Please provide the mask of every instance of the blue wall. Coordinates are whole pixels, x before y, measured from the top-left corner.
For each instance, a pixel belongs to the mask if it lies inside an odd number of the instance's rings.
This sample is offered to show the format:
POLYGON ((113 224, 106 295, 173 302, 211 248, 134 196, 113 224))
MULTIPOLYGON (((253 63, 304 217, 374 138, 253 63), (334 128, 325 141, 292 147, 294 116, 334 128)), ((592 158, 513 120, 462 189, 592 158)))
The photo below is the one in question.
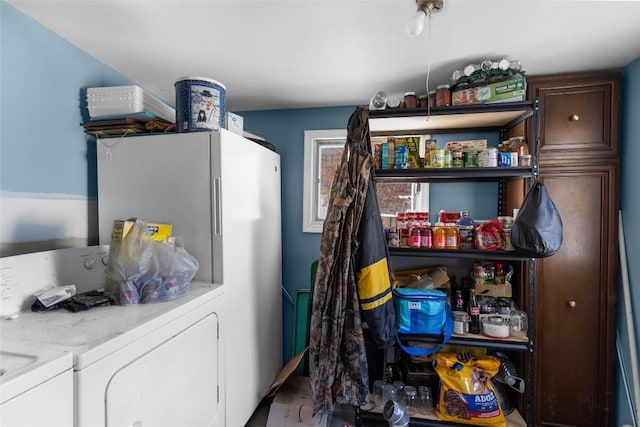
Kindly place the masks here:
POLYGON ((0 74, 1 78, 0 129, 0 241, 2 254, 11 254, 73 246, 81 246, 97 241, 97 186, 95 141, 85 135, 82 126, 84 93, 82 88, 131 84, 130 80, 98 61, 6 3, 2 1, 0 5, 0 74))
MULTIPOLYGON (((631 309, 633 313, 636 345, 636 353, 640 354, 639 336, 640 328, 640 265, 637 261, 640 256, 640 224, 637 219, 640 211, 640 190, 638 184, 640 180, 640 169, 637 161, 640 157, 640 94, 640 57, 623 69, 622 95, 621 162, 621 187, 620 200, 624 226, 627 262, 631 303, 627 310, 631 309)), ((618 380, 618 426, 626 423, 631 424, 631 417, 622 375, 619 368, 618 380)), ((618 330, 623 358, 629 377, 630 373, 629 343, 623 315, 623 295, 621 291, 619 297, 621 310, 619 312, 619 326, 618 330)))
POLYGON ((83 120, 81 108, 84 96, 81 92, 86 87, 131 84, 130 80, 85 53, 6 3, 0 2, 1 33, 1 99, 0 115, 2 122, 0 130, 1 158, 0 178, 1 190, 32 193, 60 193, 78 195, 95 199, 97 195, 95 155, 95 144, 89 143, 81 126, 83 120))

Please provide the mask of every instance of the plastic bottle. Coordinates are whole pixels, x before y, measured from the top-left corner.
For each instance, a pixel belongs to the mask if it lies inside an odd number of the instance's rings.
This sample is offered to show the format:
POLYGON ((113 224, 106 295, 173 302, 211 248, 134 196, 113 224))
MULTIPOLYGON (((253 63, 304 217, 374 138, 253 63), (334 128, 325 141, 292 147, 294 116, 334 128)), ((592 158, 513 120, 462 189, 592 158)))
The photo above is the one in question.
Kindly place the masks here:
POLYGON ((477 300, 474 287, 469 290, 469 314, 471 318, 469 328, 469 332, 473 334, 480 334, 480 307, 477 300))
POLYGON ((459 234, 457 226, 453 223, 447 223, 445 226, 446 243, 445 246, 446 249, 455 250, 459 249, 459 234))
POLYGON ((505 273, 504 266, 501 262, 496 262, 495 265, 494 276, 495 282, 496 284, 500 284, 505 283, 505 273))
POLYGON ((474 223, 473 219, 469 215, 469 211, 461 211, 461 216, 458 220, 456 224, 458 226, 459 234, 459 248, 465 250, 474 249, 474 223))
POLYGON ((433 231, 430 222, 424 222, 423 225, 421 232, 421 247, 424 248, 432 248, 433 246, 433 231))
POLYGON ((413 219, 410 226, 410 247, 415 248, 421 248, 421 226, 418 220, 419 213, 413 213, 412 215, 413 219))
POLYGON ((398 212, 397 214, 398 222, 397 226, 400 237, 399 247, 409 247, 409 229, 408 227, 406 213, 402 212, 398 212))
POLYGON ((398 227, 397 218, 393 217, 390 220, 390 225, 389 229, 387 233, 387 242, 389 247, 399 247, 400 237, 398 227))
POLYGON ((457 290, 455 293, 455 299, 454 301, 455 311, 465 311, 464 301, 461 290, 457 290))
POLYGON ((437 222, 433 230, 433 247, 436 249, 446 249, 446 232, 444 223, 440 222, 437 222))

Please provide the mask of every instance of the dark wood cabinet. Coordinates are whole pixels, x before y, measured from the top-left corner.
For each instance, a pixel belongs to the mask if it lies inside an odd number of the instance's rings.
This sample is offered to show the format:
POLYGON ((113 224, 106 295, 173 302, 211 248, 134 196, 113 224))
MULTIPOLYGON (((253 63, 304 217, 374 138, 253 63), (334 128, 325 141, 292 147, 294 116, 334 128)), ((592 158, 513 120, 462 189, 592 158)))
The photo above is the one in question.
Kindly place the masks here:
POLYGON ((535 369, 536 382, 535 411, 536 426, 609 426, 615 424, 616 351, 615 344, 617 309, 617 214, 619 207, 619 140, 620 73, 594 73, 588 74, 537 77, 529 78, 529 98, 539 97, 541 105, 540 142, 540 178, 547 188, 563 219, 563 245, 559 253, 551 257, 538 260, 538 285, 535 369), (576 120, 571 119, 572 113, 580 117, 576 120))
POLYGON ((529 99, 538 98, 540 102, 541 113, 540 134, 540 161, 562 161, 574 159, 601 159, 606 158, 614 160, 619 157, 619 138, 620 78, 618 73, 605 73, 577 74, 558 76, 535 77, 528 80, 529 99))

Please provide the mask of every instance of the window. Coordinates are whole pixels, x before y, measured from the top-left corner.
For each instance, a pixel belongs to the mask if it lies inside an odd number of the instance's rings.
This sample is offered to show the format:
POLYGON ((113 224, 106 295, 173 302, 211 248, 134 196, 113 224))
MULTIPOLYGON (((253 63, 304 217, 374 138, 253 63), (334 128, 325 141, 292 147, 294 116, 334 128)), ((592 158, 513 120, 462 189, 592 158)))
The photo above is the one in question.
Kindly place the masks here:
MULTIPOLYGON (((304 153, 303 224, 303 232, 311 232, 320 233, 326 216, 332 184, 336 169, 340 164, 346 139, 346 130, 305 130, 304 153)), ((411 211, 428 211, 429 201, 429 186, 425 183, 391 183, 377 182, 377 191, 379 208, 386 226, 387 220, 398 212, 411 211)))
POLYGON ((339 130, 313 130, 305 131, 304 153, 303 222, 303 232, 322 232, 322 227, 327 211, 332 182, 336 169, 340 163, 344 146, 346 141, 346 129, 339 130))

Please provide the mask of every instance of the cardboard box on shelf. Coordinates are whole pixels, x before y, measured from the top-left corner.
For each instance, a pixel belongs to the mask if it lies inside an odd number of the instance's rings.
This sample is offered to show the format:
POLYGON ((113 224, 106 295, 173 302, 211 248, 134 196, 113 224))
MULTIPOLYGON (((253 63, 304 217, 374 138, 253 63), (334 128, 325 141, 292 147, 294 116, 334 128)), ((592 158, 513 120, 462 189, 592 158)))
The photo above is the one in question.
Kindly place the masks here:
POLYGON ((482 284, 476 283, 475 286, 476 290, 475 291, 478 296, 504 297, 511 298, 512 296, 512 287, 510 283, 494 284, 482 284))
POLYGON ((228 130, 241 136, 245 135, 244 134, 243 125, 243 117, 231 112, 227 112, 227 122, 226 120, 227 130, 228 130))
POLYGON ((494 103, 511 102, 524 101, 526 94, 526 79, 520 79, 518 80, 511 80, 494 83, 484 86, 478 88, 477 95, 478 100, 482 103, 494 103))
POLYGON ((516 102, 525 100, 526 92, 526 79, 511 80, 493 83, 483 86, 454 91, 452 94, 452 105, 484 104, 508 102, 516 102))
MULTIPOLYGON (((147 222, 147 227, 150 233, 152 240, 160 241, 164 241, 172 235, 172 224, 164 224, 147 222)), ((135 222, 134 218, 128 220, 114 220, 112 230, 112 240, 120 240, 128 235, 135 222)))

